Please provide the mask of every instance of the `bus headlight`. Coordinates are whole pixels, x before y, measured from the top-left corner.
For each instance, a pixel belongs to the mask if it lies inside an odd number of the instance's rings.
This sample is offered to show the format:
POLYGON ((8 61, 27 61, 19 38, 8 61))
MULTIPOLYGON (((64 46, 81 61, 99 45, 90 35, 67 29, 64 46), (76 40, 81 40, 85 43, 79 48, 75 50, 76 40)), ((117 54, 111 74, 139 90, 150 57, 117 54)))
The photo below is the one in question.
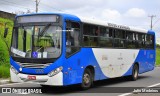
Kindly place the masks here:
POLYGON ((11 67, 12 72, 14 72, 16 74, 20 73, 12 66, 11 67))
POLYGON ((48 76, 51 77, 57 74, 62 71, 63 67, 61 67, 63 66, 59 67, 49 73, 48 76))

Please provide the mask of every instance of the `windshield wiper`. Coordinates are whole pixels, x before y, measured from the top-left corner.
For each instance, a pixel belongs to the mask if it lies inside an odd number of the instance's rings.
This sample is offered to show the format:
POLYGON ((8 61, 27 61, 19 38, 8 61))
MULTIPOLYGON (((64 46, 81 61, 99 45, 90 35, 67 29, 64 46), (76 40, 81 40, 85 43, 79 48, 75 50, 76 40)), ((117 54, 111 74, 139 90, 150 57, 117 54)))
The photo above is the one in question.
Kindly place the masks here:
POLYGON ((51 25, 51 23, 48 24, 42 29, 43 30, 39 32, 38 37, 42 37, 44 34, 48 29, 51 25))

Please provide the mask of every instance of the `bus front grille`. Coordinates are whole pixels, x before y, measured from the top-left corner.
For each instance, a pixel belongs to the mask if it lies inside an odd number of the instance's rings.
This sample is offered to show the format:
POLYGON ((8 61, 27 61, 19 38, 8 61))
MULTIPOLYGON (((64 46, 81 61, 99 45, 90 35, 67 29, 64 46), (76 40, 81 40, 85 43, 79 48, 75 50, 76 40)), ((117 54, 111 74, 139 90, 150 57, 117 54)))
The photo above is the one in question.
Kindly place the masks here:
POLYGON ((36 63, 27 63, 15 62, 18 64, 23 68, 45 68, 50 65, 53 63, 38 64, 36 63))

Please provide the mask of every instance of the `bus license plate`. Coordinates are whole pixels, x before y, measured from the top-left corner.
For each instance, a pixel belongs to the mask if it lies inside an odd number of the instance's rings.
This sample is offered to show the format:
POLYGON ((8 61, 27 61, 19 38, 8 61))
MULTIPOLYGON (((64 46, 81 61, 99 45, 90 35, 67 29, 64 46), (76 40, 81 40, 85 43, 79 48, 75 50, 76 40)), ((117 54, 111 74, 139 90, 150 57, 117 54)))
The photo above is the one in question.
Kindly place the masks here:
POLYGON ((36 80, 36 76, 31 76, 29 74, 27 78, 30 80, 36 80))

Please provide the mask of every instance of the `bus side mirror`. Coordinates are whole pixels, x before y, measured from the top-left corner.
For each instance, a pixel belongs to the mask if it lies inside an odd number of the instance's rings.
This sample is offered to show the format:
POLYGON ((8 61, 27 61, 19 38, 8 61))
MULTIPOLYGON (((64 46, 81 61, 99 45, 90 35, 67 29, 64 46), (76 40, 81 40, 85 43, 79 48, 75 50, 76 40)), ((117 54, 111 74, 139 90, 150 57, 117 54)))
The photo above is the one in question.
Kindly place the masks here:
POLYGON ((4 38, 6 38, 8 33, 8 28, 5 28, 4 33, 4 38))

